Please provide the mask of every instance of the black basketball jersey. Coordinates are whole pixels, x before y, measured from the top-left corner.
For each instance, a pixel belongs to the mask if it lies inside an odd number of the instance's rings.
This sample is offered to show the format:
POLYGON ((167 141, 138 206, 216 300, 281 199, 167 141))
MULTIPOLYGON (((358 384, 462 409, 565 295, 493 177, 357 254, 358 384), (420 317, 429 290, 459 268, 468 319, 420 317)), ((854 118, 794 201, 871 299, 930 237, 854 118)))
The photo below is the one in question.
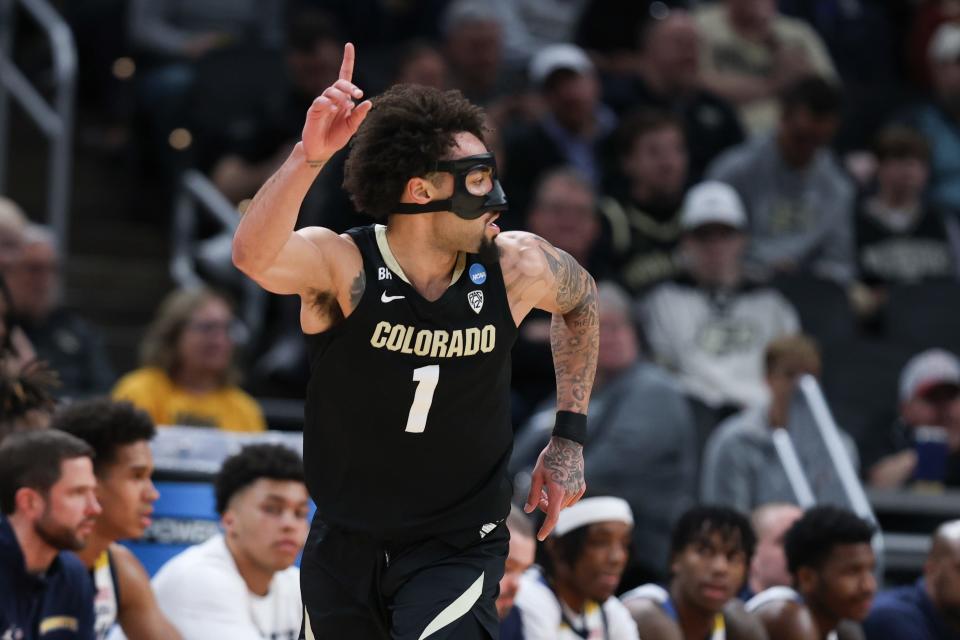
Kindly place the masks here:
POLYGON ((477 255, 460 254, 450 286, 437 301, 427 301, 409 284, 386 243, 386 227, 375 225, 348 230, 362 255, 367 285, 358 306, 347 318, 323 333, 306 336, 310 357, 311 375, 306 398, 304 453, 307 484, 320 516, 327 524, 389 540, 413 539, 491 523, 506 517, 511 489, 506 470, 513 440, 510 416, 510 353, 517 331, 509 307, 499 262, 482 263, 477 255))

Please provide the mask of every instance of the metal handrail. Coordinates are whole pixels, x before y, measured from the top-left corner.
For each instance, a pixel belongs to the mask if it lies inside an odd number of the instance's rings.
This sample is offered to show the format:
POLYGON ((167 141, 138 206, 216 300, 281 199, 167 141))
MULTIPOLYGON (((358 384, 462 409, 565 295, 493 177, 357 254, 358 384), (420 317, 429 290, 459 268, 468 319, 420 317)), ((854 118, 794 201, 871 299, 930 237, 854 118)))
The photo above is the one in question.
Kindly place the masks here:
MULTIPOLYGON (((878 575, 883 575, 885 546, 884 535, 879 526, 879 522, 851 462, 838 428, 816 379, 811 375, 807 374, 800 377, 797 392, 802 395, 829 456, 829 461, 840 483, 844 496, 856 514, 877 526, 872 542, 878 575)), ((774 443, 792 488, 801 506, 807 508, 817 501, 812 494, 809 481, 801 465, 788 427, 775 433, 774 443)))
MULTIPOLYGON (((197 225, 201 211, 218 225, 221 233, 233 234, 239 224, 240 216, 237 209, 204 174, 196 170, 187 170, 181 176, 180 185, 174 205, 174 218, 172 228, 170 270, 171 277, 181 287, 200 286, 205 283, 197 272, 195 259, 197 244, 197 225)), ((267 292, 250 278, 239 278, 243 294, 238 314, 252 338, 258 335, 262 328, 265 310, 268 299, 267 292)))
POLYGON ((0 0, 0 193, 4 192, 6 186, 9 121, 9 95, 15 98, 48 139, 51 147, 48 174, 47 222, 51 226, 59 244, 61 254, 66 257, 68 250, 70 186, 77 60, 75 42, 69 26, 46 0, 0 0), (32 85, 14 63, 12 55, 15 26, 15 8, 18 3, 40 25, 50 44, 53 56, 54 95, 51 105, 32 85))

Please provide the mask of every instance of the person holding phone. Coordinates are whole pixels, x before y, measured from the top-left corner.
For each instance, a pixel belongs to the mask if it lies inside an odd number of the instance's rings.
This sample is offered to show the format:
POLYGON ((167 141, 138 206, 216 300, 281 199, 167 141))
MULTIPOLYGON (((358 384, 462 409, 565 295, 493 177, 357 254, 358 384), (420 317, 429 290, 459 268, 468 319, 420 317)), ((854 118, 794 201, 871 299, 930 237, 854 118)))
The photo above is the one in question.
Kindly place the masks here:
POLYGON ((869 467, 867 477, 870 485, 876 488, 895 488, 910 484, 960 486, 960 360, 956 355, 941 349, 932 349, 920 353, 911 358, 902 371, 900 381, 900 417, 881 446, 880 455, 875 455, 876 462, 869 467))

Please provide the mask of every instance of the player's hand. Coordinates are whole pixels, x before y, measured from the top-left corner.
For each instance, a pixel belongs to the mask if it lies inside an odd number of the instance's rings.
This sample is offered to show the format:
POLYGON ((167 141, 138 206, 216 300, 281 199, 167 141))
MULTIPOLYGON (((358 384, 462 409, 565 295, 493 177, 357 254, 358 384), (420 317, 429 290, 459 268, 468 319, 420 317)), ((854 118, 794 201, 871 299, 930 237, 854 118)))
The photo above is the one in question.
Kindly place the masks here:
POLYGON ((355 53, 352 43, 345 44, 339 79, 314 100, 307 113, 305 124, 302 133, 302 142, 306 159, 312 161, 325 161, 345 145, 357 130, 373 105, 368 99, 358 104, 354 101, 361 99, 364 93, 352 81, 354 67, 355 53))
POLYGON ((577 502, 584 494, 586 487, 584 477, 584 464, 581 445, 565 438, 552 437, 546 448, 541 452, 531 476, 531 487, 524 510, 529 514, 539 507, 546 515, 546 519, 537 535, 538 540, 544 541, 556 524, 560 510, 577 502))

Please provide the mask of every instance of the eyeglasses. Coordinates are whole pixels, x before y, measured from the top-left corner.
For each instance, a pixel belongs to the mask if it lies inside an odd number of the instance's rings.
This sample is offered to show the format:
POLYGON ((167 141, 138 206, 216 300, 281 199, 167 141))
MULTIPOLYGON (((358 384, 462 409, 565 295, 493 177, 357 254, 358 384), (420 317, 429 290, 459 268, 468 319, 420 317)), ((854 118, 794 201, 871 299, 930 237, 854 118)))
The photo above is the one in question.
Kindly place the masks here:
POLYGON ((212 321, 196 321, 190 322, 185 326, 186 330, 192 331, 205 336, 210 336, 219 333, 223 333, 227 334, 232 338, 240 329, 240 323, 235 320, 227 321, 212 321))

